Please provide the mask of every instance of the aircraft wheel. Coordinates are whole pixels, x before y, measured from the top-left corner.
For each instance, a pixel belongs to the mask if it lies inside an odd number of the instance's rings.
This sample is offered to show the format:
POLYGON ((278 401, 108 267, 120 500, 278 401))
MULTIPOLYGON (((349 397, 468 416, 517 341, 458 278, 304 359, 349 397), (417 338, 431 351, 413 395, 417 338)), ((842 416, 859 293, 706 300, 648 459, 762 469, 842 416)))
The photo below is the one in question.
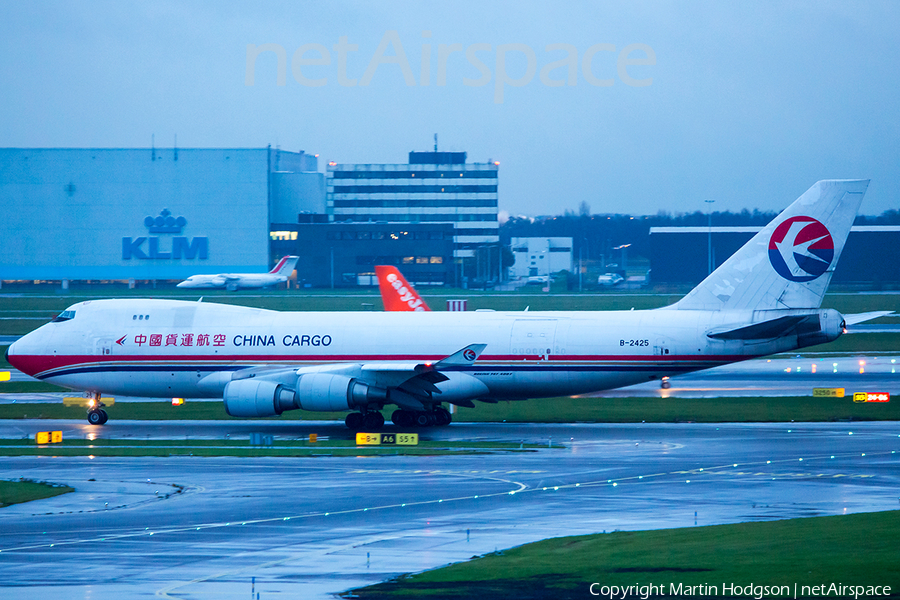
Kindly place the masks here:
POLYGON ((105 422, 104 415, 104 411, 97 409, 92 409, 88 411, 88 422, 93 425, 101 425, 105 422))
POLYGON ((426 427, 432 425, 432 420, 427 412, 418 412, 415 413, 414 424, 419 427, 426 427))
POLYGON ((359 431, 363 428, 364 422, 364 417, 361 413, 357 412, 352 412, 347 415, 345 419, 345 424, 350 430, 355 431, 359 431))
POLYGON ((108 420, 108 415, 105 410, 101 409, 100 410, 100 411, 102 419, 100 423, 101 425, 105 425, 108 420))
POLYGON ((377 430, 381 429, 384 425, 385 421, 383 415, 377 411, 372 411, 374 412, 369 412, 364 415, 364 427, 367 429, 377 430))
POLYGON ((415 424, 415 412, 408 410, 403 410, 401 417, 397 425, 401 427, 413 427, 415 424))
POLYGON ((670 381, 666 380, 663 380, 661 383, 661 389, 668 389, 672 386, 671 385, 670 381))
POLYGON ((438 407, 435 411, 435 418, 437 426, 445 426, 450 424, 452 420, 452 416, 448 410, 442 407, 438 407))
POLYGON ((399 409, 392 412, 391 420, 393 424, 399 427, 409 427, 412 423, 412 418, 409 411, 403 409, 399 409))

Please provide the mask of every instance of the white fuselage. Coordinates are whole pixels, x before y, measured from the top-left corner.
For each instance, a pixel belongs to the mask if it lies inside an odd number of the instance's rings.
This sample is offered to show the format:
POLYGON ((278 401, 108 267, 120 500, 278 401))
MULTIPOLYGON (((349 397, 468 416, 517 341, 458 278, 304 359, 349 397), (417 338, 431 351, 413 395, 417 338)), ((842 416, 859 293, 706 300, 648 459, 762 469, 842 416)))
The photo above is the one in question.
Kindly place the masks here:
MULTIPOLYGON (((711 339, 708 331, 772 318, 792 311, 716 311, 659 309, 642 311, 548 312, 282 312, 210 303, 163 300, 98 300, 73 305, 74 319, 47 324, 16 342, 9 350, 9 361, 23 371, 54 384, 85 391, 157 397, 220 397, 233 372, 258 367, 298 367, 435 362, 471 344, 488 345, 475 363, 455 368, 481 380, 496 399, 520 399, 584 393, 629 385, 800 347, 797 335, 751 343, 742 339, 711 339)), ((834 311, 813 311, 833 321, 841 316, 834 311)), ((830 340, 841 334, 833 325, 830 340)))
POLYGON ((286 281, 288 276, 267 273, 251 274, 194 275, 176 285, 180 288, 207 289, 252 289, 273 286, 286 281))

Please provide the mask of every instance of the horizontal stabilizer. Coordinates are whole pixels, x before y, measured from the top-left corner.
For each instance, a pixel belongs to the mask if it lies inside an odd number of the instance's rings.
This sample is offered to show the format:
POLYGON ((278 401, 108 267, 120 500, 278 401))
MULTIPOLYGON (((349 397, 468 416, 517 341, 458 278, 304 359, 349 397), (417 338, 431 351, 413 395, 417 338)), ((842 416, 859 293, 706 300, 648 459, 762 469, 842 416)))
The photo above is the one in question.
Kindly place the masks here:
POLYGON ((846 325, 849 326, 857 324, 884 316, 891 315, 894 311, 872 311, 872 312, 844 315, 844 320, 846 325))
POLYGON ((819 315, 812 315, 795 315, 785 316, 762 322, 730 329, 711 332, 707 334, 708 338, 726 340, 759 340, 772 339, 788 335, 793 335, 816 332, 820 330, 819 315))

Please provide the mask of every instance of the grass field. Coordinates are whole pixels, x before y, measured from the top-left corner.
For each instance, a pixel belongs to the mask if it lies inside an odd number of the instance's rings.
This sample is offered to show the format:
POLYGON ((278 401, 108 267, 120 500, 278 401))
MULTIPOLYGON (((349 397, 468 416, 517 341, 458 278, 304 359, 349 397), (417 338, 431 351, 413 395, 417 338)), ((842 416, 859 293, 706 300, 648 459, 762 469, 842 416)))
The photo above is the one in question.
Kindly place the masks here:
MULTIPOLYGON (((851 398, 817 398, 805 397, 748 397, 695 399, 673 398, 578 398, 564 397, 493 404, 480 404, 472 409, 457 407, 454 422, 524 422, 547 423, 597 422, 623 423, 634 422, 662 423, 685 422, 807 422, 869 420, 900 420, 900 402, 876 403, 854 403, 851 398)), ((106 409, 112 420, 221 420, 234 419, 226 414, 222 402, 187 402, 178 408, 165 401, 153 402, 120 402, 106 409)), ((0 419, 85 419, 86 411, 83 407, 68 407, 60 403, 17 403, 0 405, 0 419)), ((294 421, 327 420, 343 421, 345 413, 320 413, 297 410, 268 420, 294 421)), ((384 409, 383 413, 389 420, 392 409, 384 409)))
POLYGON ((0 456, 78 456, 157 457, 180 456, 206 457, 219 456, 250 457, 312 457, 335 456, 410 456, 465 455, 506 452, 533 452, 539 445, 501 442, 442 442, 421 441, 417 446, 357 446, 354 439, 330 439, 313 443, 306 440, 276 440, 272 446, 251 446, 248 440, 200 440, 196 439, 174 440, 145 440, 130 438, 126 439, 64 439, 62 443, 38 445, 31 439, 0 439, 0 456))
MULTIPOLYGON (((601 586, 662 585, 664 595, 679 595, 764 597, 755 593, 729 594, 723 585, 788 586, 789 594, 765 594, 765 597, 793 597, 795 583, 798 597, 815 595, 808 590, 804 595, 802 586, 838 584, 858 586, 891 586, 890 596, 900 597, 900 552, 896 542, 900 533, 900 511, 666 530, 615 533, 551 539, 495 553, 471 561, 348 592, 346 596, 365 600, 431 598, 514 598, 536 600, 555 600, 591 597, 589 586, 596 581, 601 586), (694 587, 694 593, 685 593, 684 586, 718 585, 716 593, 694 587), (682 585, 681 594, 672 594, 672 585, 682 585)), ((859 597, 874 597, 871 592, 859 597)), ((641 597, 635 591, 629 597, 641 597)), ((854 594, 836 594, 843 598, 854 594)))
POLYGON ((5 480, 0 480, 0 507, 59 495, 74 491, 74 488, 66 486, 58 486, 45 483, 28 480, 9 481, 5 480))

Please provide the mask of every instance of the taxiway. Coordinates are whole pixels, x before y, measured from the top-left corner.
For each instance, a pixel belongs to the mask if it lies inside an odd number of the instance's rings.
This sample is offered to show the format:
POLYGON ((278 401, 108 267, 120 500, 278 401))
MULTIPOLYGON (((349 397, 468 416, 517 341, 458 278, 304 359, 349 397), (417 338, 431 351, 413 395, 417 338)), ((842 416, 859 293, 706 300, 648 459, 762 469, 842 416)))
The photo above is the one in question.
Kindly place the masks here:
MULTIPOLYGON (((473 456, 312 458, 93 458, 26 457, 3 459, 0 478, 23 477, 72 485, 75 493, 0 510, 0 573, 4 598, 59 596, 70 598, 244 598, 254 589, 265 599, 276 595, 325 599, 335 592, 548 537, 630 529, 661 528, 897 509, 900 484, 900 431, 895 423, 700 425, 577 425, 457 424, 427 433, 430 439, 483 439, 564 444, 564 448, 473 456)), ((309 422, 156 423, 174 437, 189 427, 195 434, 249 433, 345 435, 341 424, 309 422)), ((49 426, 91 427, 71 422, 1 421, 0 433, 49 426)), ((119 421, 117 427, 133 427, 133 436, 150 435, 147 423, 119 421)))

